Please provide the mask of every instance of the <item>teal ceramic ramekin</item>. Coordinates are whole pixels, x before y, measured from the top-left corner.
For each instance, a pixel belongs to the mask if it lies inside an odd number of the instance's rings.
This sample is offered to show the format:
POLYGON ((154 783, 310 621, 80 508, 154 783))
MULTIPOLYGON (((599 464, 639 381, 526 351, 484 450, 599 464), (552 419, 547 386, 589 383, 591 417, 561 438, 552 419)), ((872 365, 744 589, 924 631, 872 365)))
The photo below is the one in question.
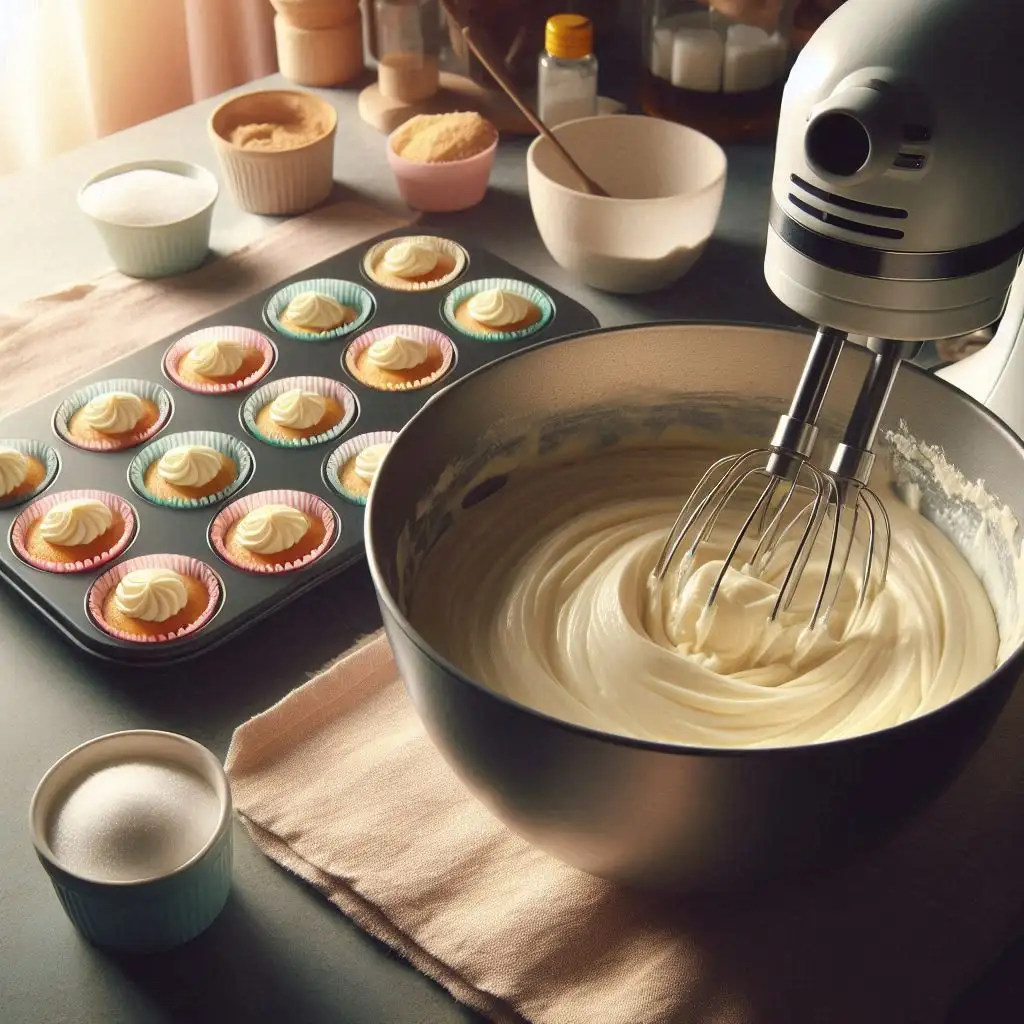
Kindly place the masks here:
POLYGON ((232 808, 229 785, 220 762, 209 750, 187 737, 161 731, 135 730, 107 734, 82 744, 57 761, 41 779, 30 804, 30 832, 35 849, 70 920, 89 941, 102 948, 130 953, 153 953, 181 945, 204 931, 220 913, 229 894, 232 874, 232 808))

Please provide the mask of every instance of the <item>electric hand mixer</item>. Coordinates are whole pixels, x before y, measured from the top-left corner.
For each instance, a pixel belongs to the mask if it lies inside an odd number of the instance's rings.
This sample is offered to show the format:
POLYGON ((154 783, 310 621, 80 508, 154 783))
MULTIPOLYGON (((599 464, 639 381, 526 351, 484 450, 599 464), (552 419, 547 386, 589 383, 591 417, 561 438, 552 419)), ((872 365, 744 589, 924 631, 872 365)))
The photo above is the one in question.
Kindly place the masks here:
MULTIPOLYGON (((810 616, 810 628, 826 621, 855 550, 860 559, 858 602, 884 584, 891 533, 884 506, 868 486, 877 428, 901 361, 926 340, 953 337, 989 325, 1000 317, 1024 247, 1024 144, 1016 72, 1024 31, 1018 4, 947 0, 848 0, 818 30, 797 59, 785 86, 775 159, 765 273, 770 288, 788 307, 819 325, 788 413, 781 416, 769 446, 727 457, 711 467, 691 494, 672 529, 653 573, 660 583, 681 550, 680 587, 699 545, 710 537, 728 504, 743 500, 753 482, 762 489, 746 513, 706 601, 709 608, 745 542, 755 544, 744 570, 762 576, 779 551, 790 552, 771 618, 790 607, 812 550, 826 544, 823 573, 810 616), (825 471, 811 464, 820 411, 848 334, 864 335, 874 356, 845 431, 825 471)), ((991 389, 991 377, 998 376, 1004 396, 1010 393, 1013 366, 1024 365, 1024 346, 1015 346, 1020 324, 1014 320, 994 339, 984 374, 966 366, 957 372, 973 394, 991 389)), ((1024 372, 1005 405, 1024 412, 1024 372)), ((1024 270, 1011 308, 1024 314, 1024 270)))

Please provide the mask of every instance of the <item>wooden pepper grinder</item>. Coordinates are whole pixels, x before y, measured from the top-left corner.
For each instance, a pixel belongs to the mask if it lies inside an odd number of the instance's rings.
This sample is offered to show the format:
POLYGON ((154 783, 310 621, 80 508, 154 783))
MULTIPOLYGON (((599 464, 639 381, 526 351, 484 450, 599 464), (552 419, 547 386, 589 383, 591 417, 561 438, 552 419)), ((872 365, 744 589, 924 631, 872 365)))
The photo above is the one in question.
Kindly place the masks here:
POLYGON ((364 69, 362 18, 358 0, 270 0, 276 12, 274 23, 279 67, 283 76, 296 84, 318 87, 342 85, 358 77, 364 69))

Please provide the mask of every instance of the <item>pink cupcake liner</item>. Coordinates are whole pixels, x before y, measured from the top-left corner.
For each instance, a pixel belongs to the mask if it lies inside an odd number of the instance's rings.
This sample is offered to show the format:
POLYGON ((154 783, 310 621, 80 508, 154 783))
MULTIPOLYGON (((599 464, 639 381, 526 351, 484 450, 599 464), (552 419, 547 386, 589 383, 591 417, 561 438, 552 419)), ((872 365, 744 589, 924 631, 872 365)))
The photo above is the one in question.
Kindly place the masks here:
POLYGON ((301 569, 313 563, 330 548, 338 531, 335 514, 329 505, 321 498, 310 493, 291 490, 271 490, 244 496, 222 509, 213 520, 209 529, 209 541, 219 556, 235 568, 257 574, 277 574, 301 569), (319 518, 324 523, 325 531, 323 540, 317 548, 300 559, 284 561, 271 565, 248 565, 239 563, 231 556, 226 542, 229 529, 238 521, 253 510, 269 504, 284 504, 297 508, 310 516, 319 518))
POLYGON ((246 390, 261 380, 269 373, 276 361, 277 351, 272 341, 260 332, 247 328, 234 326, 204 328, 178 339, 166 352, 164 358, 164 371, 173 382, 184 389, 197 394, 224 394, 246 390), (254 371, 239 381, 227 383, 210 382, 206 384, 198 384, 181 376, 179 372, 180 363, 191 350, 203 341, 222 339, 238 341, 248 350, 256 349, 264 356, 261 365, 254 371))
POLYGON ((10 542, 15 553, 28 564, 43 571, 62 574, 77 573, 94 570, 111 561, 126 549, 135 536, 137 518, 133 507, 118 495, 98 490, 76 490, 50 494, 35 501, 24 509, 12 524, 10 542), (112 547, 98 556, 67 563, 49 561, 36 558, 27 550, 26 537, 29 526, 44 516, 56 505, 75 499, 92 499, 101 501, 113 511, 120 515, 124 523, 124 533, 112 547))
POLYGON ((180 555, 165 554, 140 556, 115 565, 100 577, 89 590, 86 601, 88 613, 97 627, 109 635, 121 640, 137 643, 159 643, 181 638, 195 633, 211 620, 220 606, 223 587, 217 574, 208 566, 197 559, 180 555), (206 587, 209 597, 206 608, 193 623, 175 632, 150 636, 140 636, 114 628, 104 618, 103 607, 108 595, 129 572, 146 568, 165 568, 198 580, 206 587))
POLYGON ((453 366, 457 350, 451 339, 441 332, 421 325, 402 324, 375 328, 360 335, 352 341, 344 353, 343 364, 350 374, 360 383, 375 390, 401 392, 420 389, 431 385, 445 376, 453 366), (397 334, 427 342, 433 349, 441 351, 442 363, 438 370, 427 376, 408 383, 395 384, 384 387, 368 383, 358 374, 356 366, 359 355, 375 341, 397 334))

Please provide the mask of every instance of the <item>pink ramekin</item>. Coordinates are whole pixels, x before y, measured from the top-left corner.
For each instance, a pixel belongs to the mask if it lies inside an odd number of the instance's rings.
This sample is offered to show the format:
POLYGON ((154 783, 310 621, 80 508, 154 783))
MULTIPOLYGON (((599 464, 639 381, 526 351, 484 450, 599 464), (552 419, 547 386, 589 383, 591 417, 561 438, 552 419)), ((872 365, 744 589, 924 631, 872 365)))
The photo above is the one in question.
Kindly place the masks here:
POLYGON ((389 164, 395 176, 402 199, 411 207, 424 212, 455 212, 477 205, 485 196, 494 162, 498 140, 497 135, 491 146, 480 153, 462 160, 433 163, 422 163, 406 160, 393 150, 394 132, 387 140, 387 155, 389 164))

